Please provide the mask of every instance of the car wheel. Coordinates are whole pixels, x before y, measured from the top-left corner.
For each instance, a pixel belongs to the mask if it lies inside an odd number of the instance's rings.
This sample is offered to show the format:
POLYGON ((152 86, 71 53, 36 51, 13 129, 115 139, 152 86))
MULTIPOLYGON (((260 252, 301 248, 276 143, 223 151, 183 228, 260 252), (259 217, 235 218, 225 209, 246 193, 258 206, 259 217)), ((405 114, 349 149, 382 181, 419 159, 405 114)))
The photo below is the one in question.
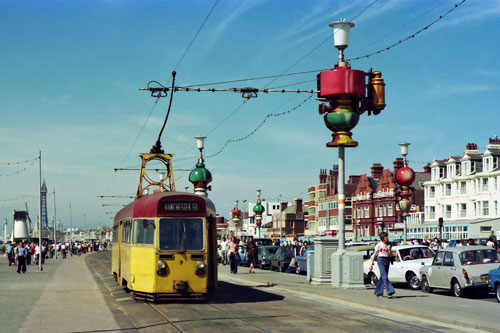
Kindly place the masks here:
POLYGON ((406 282, 410 289, 415 290, 419 289, 421 284, 420 280, 415 273, 411 272, 410 271, 407 275, 406 282))
POLYGON ((459 297, 464 297, 465 293, 464 289, 462 288, 457 280, 454 280, 452 286, 452 288, 454 296, 459 297))
POLYGON ((370 271, 369 276, 370 285, 375 286, 377 284, 378 280, 378 279, 375 273, 371 272, 370 271))
POLYGON ((497 283, 495 287, 496 297, 498 302, 500 302, 500 283, 497 283))
POLYGON ((432 293, 433 290, 430 286, 430 285, 426 276, 423 276, 421 282, 421 288, 423 292, 428 293, 432 293))

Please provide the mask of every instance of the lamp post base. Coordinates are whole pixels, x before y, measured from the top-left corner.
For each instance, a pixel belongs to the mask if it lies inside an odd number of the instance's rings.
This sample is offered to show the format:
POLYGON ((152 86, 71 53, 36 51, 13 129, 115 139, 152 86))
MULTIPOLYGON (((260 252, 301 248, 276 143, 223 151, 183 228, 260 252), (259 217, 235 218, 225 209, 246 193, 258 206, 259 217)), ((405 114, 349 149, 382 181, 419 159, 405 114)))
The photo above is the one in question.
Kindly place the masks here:
POLYGON ((342 250, 339 250, 331 254, 331 261, 332 267, 331 274, 331 285, 336 288, 353 289, 365 289, 363 267, 363 254, 358 252, 354 252, 342 250))

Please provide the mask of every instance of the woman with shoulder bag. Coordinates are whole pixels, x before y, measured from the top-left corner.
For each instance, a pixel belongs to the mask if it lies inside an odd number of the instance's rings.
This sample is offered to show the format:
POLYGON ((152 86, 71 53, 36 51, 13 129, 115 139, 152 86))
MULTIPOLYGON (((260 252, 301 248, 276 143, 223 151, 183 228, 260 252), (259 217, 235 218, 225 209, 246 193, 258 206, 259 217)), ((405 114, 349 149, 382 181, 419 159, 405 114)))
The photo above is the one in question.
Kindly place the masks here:
POLYGON ((391 258, 391 246, 388 241, 388 234, 385 232, 380 232, 380 242, 376 245, 375 250, 370 262, 369 270, 372 271, 375 258, 377 258, 377 264, 379 268, 380 274, 380 278, 376 285, 375 290, 375 295, 378 297, 383 295, 385 289, 389 299, 394 295, 395 291, 393 287, 388 278, 388 275, 391 258))

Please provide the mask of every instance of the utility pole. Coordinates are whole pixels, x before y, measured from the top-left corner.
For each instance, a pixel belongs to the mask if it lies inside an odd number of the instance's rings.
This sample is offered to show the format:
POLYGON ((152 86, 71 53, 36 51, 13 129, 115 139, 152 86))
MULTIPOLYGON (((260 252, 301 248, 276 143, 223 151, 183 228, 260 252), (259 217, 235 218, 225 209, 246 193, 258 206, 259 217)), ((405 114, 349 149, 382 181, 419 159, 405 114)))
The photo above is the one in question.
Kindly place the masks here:
POLYGON ((281 194, 279 194, 279 212, 280 210, 279 217, 280 234, 280 244, 281 246, 282 230, 281 215, 282 215, 281 206, 281 194))
POLYGON ((84 222, 85 230, 84 237, 85 237, 84 241, 86 241, 88 237, 87 236, 87 227, 86 218, 86 214, 82 215, 84 216, 84 222))
MULTIPOLYGON (((56 238, 57 240, 56 218, 56 196, 55 187, 53 192, 54 198, 54 208, 53 225, 53 243, 54 249, 56 249, 56 243, 57 245, 56 238)), ((57 259, 57 250, 55 250, 55 255, 55 259, 57 259)))
POLYGON ((42 262, 42 255, 43 257, 42 248, 42 228, 41 224, 42 208, 42 181, 41 160, 41 151, 39 151, 39 193, 40 199, 39 212, 38 223, 39 243, 39 256, 38 260, 39 264, 39 271, 43 271, 42 262))
POLYGON ((73 244, 73 230, 72 219, 72 215, 71 202, 69 206, 70 214, 70 249, 72 252, 73 244))

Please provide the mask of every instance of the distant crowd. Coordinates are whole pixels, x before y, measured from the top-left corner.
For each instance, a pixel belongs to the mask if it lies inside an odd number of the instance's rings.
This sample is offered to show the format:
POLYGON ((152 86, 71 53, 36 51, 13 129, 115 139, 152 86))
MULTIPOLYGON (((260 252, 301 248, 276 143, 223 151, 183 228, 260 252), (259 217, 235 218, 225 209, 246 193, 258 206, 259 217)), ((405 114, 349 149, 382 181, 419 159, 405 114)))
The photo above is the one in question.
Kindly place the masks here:
POLYGON ((496 237, 492 234, 486 239, 473 239, 473 238, 458 240, 447 241, 445 240, 441 241, 438 237, 434 237, 431 242, 426 236, 423 240, 417 240, 401 241, 396 245, 422 245, 427 246, 434 251, 436 251, 443 248, 452 247, 470 246, 483 245, 499 250, 500 246, 499 242, 496 237))
POLYGON ((40 259, 42 265, 44 264, 46 259, 51 259, 60 254, 64 260, 69 252, 70 256, 76 255, 79 256, 88 252, 99 252, 107 250, 108 243, 96 241, 90 242, 73 242, 72 244, 69 242, 58 242, 56 245, 51 242, 42 242, 41 249, 38 242, 18 241, 14 242, 10 241, 5 244, 0 243, 0 254, 7 258, 9 266, 17 266, 18 268, 17 273, 26 273, 26 266, 33 264, 38 265, 40 259))

